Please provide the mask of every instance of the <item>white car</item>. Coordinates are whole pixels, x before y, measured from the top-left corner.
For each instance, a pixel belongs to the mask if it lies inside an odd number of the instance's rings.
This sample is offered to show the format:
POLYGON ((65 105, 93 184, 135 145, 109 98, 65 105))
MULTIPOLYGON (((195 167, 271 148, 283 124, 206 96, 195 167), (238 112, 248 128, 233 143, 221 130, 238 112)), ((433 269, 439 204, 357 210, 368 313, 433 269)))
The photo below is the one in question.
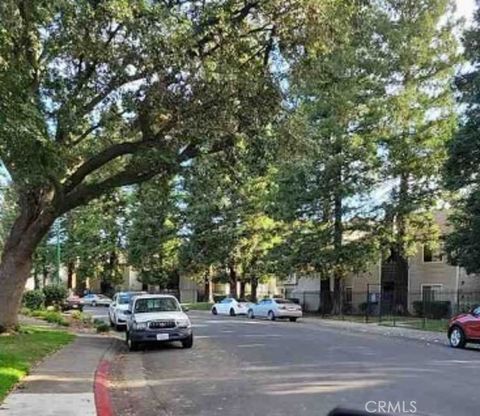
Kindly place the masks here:
POLYGON ((88 294, 81 298, 81 302, 83 305, 98 306, 108 306, 111 304, 112 300, 106 296, 101 294, 88 294))
POLYGON ((130 301, 128 309, 125 312, 127 316, 126 342, 130 351, 135 350, 140 343, 150 343, 180 341, 184 348, 191 348, 193 345, 193 339, 192 326, 188 317, 183 311, 178 301, 174 296, 168 295, 146 295, 133 296, 130 301))
POLYGON ((120 292, 115 294, 109 307, 109 312, 108 310, 110 325, 118 330, 126 326, 127 315, 125 313, 133 296, 141 295, 147 292, 120 292))
POLYGON ((233 298, 225 298, 221 301, 216 303, 212 306, 211 312, 215 315, 220 314, 231 315, 229 316, 242 315, 240 314, 246 315, 248 310, 249 304, 248 302, 244 302, 238 301, 233 298))
POLYGON ((301 306, 296 304, 289 300, 277 298, 270 299, 264 299, 255 304, 251 304, 246 315, 252 319, 256 317, 265 317, 271 320, 274 320, 278 318, 287 318, 291 321, 294 322, 303 316, 301 306))

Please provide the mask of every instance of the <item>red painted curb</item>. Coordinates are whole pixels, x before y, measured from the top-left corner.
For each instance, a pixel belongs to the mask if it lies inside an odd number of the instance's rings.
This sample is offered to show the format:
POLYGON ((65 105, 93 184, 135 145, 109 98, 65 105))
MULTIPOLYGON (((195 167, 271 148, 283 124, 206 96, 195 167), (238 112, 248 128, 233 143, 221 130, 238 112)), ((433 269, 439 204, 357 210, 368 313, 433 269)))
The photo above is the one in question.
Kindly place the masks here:
POLYGON ((98 366, 95 374, 94 385, 94 389, 95 405, 98 416, 114 416, 112 404, 108 388, 108 376, 110 368, 110 362, 107 360, 101 360, 98 366))

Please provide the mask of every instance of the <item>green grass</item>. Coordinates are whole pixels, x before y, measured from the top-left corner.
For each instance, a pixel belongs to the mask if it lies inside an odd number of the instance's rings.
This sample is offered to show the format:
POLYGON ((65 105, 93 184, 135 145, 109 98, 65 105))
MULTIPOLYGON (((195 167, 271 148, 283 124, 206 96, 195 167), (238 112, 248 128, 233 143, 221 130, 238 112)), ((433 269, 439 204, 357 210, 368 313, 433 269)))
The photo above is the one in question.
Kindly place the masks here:
MULTIPOLYGON (((316 314, 306 314, 305 316, 319 317, 320 318, 328 320, 342 321, 358 323, 370 323, 375 323, 375 318, 369 317, 369 318, 368 322, 366 322, 366 318, 365 315, 329 315, 323 316, 316 314)), ((378 317, 377 320, 378 322, 378 317)))
POLYGON ((47 355, 59 349, 72 341, 74 337, 72 334, 62 331, 30 326, 23 326, 18 333, 0 336, 0 402, 2 402, 6 395, 18 381, 25 376, 33 365, 47 355))
POLYGON ((448 326, 448 319, 424 319, 416 317, 396 317, 395 322, 391 317, 387 318, 388 319, 383 318, 380 324, 383 326, 393 326, 411 329, 421 330, 435 332, 443 332, 447 330, 448 326))
POLYGON ((209 311, 211 308, 213 304, 212 303, 204 302, 200 302, 196 303, 186 303, 182 304, 182 306, 186 306, 191 310, 198 310, 209 311))

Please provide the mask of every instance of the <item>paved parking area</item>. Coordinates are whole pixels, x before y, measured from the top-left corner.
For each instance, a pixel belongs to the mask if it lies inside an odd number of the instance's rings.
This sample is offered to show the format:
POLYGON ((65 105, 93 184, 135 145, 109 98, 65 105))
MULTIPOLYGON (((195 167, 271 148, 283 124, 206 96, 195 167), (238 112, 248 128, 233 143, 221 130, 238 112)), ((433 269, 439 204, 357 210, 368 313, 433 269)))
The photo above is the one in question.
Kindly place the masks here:
POLYGON ((441 343, 434 343, 424 340, 339 329, 307 320, 298 323, 251 320, 241 317, 214 316, 200 312, 190 312, 195 333, 195 347, 188 351, 174 345, 147 348, 143 351, 132 353, 123 350, 116 360, 113 396, 118 415, 239 415, 325 415, 336 406, 364 409, 369 405, 371 411, 380 402, 392 403, 396 410, 414 410, 420 415, 470 416, 478 413, 480 402, 475 381, 480 371, 480 352, 474 349, 454 350, 441 343))

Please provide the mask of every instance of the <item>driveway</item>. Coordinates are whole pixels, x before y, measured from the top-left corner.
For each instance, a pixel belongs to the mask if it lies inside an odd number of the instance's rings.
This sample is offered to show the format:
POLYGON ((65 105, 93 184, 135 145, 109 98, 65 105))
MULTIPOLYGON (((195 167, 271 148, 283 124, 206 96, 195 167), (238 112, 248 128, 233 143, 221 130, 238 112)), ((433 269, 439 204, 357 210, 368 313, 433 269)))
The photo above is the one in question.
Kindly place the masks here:
POLYGON ((117 357, 114 367, 113 400, 118 415, 193 415, 197 416, 230 415, 234 416, 267 415, 325 415, 335 406, 373 410, 384 409, 388 403, 402 415, 412 411, 422 415, 469 416, 477 414, 480 407, 477 380, 480 373, 480 350, 455 350, 443 345, 372 334, 356 333, 312 323, 274 322, 215 316, 200 312, 190 312, 195 334, 194 349, 184 350, 177 346, 151 347, 136 353, 123 352, 117 357))

